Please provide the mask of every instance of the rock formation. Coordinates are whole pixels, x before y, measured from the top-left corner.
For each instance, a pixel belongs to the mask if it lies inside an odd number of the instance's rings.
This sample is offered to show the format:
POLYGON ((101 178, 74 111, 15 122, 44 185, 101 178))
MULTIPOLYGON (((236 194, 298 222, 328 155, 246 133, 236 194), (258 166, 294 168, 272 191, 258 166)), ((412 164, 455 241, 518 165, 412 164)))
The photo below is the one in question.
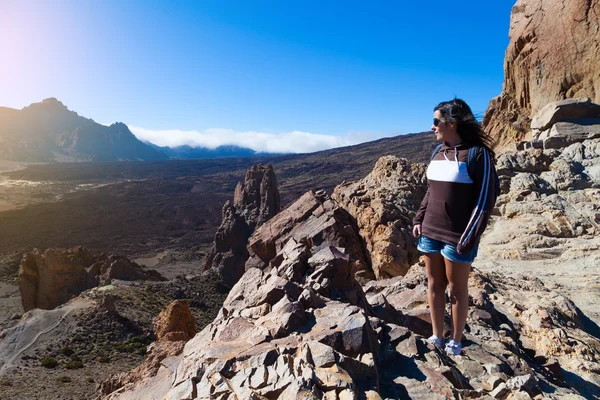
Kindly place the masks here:
POLYGON ((497 168, 504 190, 497 203, 498 212, 503 218, 499 219, 484 241, 488 252, 502 258, 525 259, 554 258, 573 248, 576 244, 569 239, 579 239, 579 245, 592 244, 589 240, 600 234, 600 134, 596 136, 594 132, 600 131, 600 120, 590 119, 588 114, 582 119, 572 118, 580 113, 574 105, 580 105, 584 110, 600 109, 599 105, 578 101, 566 101, 548 104, 534 120, 539 128, 538 139, 524 144, 528 150, 508 151, 498 157, 497 168), (568 114, 564 112, 564 105, 572 109, 568 114), (560 122, 566 118, 571 122, 560 122))
POLYGON ((600 15, 600 0, 518 0, 512 10, 509 35, 510 41, 505 55, 504 68, 505 78, 502 93, 491 101, 483 120, 486 130, 497 140, 500 147, 505 147, 510 144, 530 137, 525 135, 529 132, 531 118, 549 102, 576 97, 589 97, 596 103, 600 102, 600 70, 598 66, 600 59, 600 31, 597 26, 600 15))
POLYGON ((258 227, 275 215, 280 209, 280 197, 277 185, 275 174, 271 165, 267 166, 259 164, 252 167, 247 171, 244 182, 238 182, 235 190, 233 204, 228 201, 224 205, 222 213, 222 222, 215 235, 215 240, 203 267, 205 271, 211 269, 215 270, 227 286, 233 286, 244 272, 244 265, 249 256, 246 247, 248 239, 254 231, 258 227))
MULTIPOLYGON (((163 363, 167 364, 171 360, 182 353, 185 343, 197 333, 196 322, 189 308, 189 300, 176 300, 171 303, 159 314, 154 324, 154 331, 157 341, 148 346, 148 355, 143 363, 128 373, 122 373, 114 376, 109 380, 102 383, 100 389, 101 393, 108 394, 122 391, 132 387, 135 382, 155 376, 163 363)), ((150 397, 151 392, 141 394, 140 398, 145 399, 150 397)))
POLYGON ((48 249, 43 253, 37 249, 32 252, 25 254, 19 268, 19 285, 24 312, 35 308, 52 309, 66 302, 83 291, 96 286, 110 284, 112 279, 129 280, 165 280, 159 273, 153 270, 143 270, 140 266, 124 257, 115 255, 108 257, 102 255, 97 258, 90 254, 87 249, 80 247, 69 249, 48 249))
MULTIPOLYGON (((413 264, 404 277, 370 281, 361 287, 356 275, 364 281, 370 270, 368 251, 359 233, 378 224, 359 226, 349 212, 323 192, 309 192, 257 229, 248 242, 251 257, 246 264, 246 271, 230 292, 217 318, 187 343, 181 355, 158 363, 155 375, 132 382, 125 388, 106 395, 110 399, 135 399, 151 393, 156 399, 268 399, 435 398, 556 398, 590 396, 600 387, 600 341, 590 333, 583 316, 570 300, 549 290, 536 278, 520 280, 474 270, 470 280, 470 308, 463 355, 451 358, 425 341, 431 332, 427 302, 427 284, 423 264, 413 264)), ((398 198, 393 201, 410 211, 419 196, 406 190, 407 199, 398 198)), ((410 170, 403 159, 394 168, 410 170)), ((407 187, 416 174, 403 176, 407 187)), ((392 167, 391 157, 377 163, 392 167)), ((386 199, 382 190, 372 201, 386 199)), ((351 185, 341 185, 340 191, 348 189, 351 185)))
POLYGON ((425 164, 412 164, 405 160, 391 155, 379 159, 371 173, 361 181, 341 184, 334 191, 332 198, 350 213, 356 220, 360 234, 364 240, 371 267, 377 279, 389 278, 406 274, 408 268, 418 260, 419 255, 411 232, 412 220, 425 194, 425 164))
POLYGON ((84 248, 78 247, 67 250, 49 249, 42 253, 38 249, 24 255, 19 270, 19 285, 24 312, 35 308, 52 309, 74 297, 87 288, 87 275, 86 268, 92 265, 95 261, 92 255, 84 248))
POLYGON ((156 270, 145 270, 136 263, 123 256, 117 255, 113 255, 109 256, 101 255, 95 263, 88 269, 88 288, 107 285, 114 279, 129 281, 138 280, 162 281, 167 280, 160 275, 156 270))

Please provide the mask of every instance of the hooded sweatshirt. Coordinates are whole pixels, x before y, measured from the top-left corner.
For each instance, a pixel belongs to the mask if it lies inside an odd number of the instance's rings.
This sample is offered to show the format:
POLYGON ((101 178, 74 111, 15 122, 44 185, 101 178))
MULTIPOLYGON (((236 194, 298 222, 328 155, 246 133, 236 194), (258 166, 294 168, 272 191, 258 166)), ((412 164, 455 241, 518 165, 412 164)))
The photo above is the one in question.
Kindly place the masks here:
POLYGON ((494 167, 489 151, 482 147, 476 159, 476 172, 473 180, 469 175, 467 168, 468 151, 471 146, 460 144, 450 148, 445 142, 437 153, 433 156, 427 170, 428 190, 413 220, 414 225, 421 224, 421 231, 424 236, 456 246, 459 252, 468 253, 478 244, 481 235, 485 229, 495 201, 493 175, 491 171, 494 167))

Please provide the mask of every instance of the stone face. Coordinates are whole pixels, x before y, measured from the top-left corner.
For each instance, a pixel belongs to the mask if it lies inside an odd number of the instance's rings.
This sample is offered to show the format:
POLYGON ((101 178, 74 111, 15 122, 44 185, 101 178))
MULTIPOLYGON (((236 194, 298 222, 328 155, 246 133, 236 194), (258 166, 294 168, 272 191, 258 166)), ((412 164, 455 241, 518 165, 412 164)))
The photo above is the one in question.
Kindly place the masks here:
POLYGON ((407 160, 392 156, 387 156, 379 159, 371 173, 361 181, 339 185, 334 191, 332 198, 340 204, 355 218, 360 234, 364 238, 368 255, 370 259, 373 272, 378 280, 406 274, 408 268, 418 260, 419 255, 411 232, 412 220, 425 194, 425 165, 411 164, 407 160))
POLYGON ((37 249, 30 253, 25 254, 19 268, 19 285, 23 308, 26 312, 35 308, 52 309, 64 303, 87 288, 87 277, 86 268, 94 262, 94 258, 86 249, 79 247, 67 250, 49 249, 42 253, 37 249))
POLYGON ((238 183, 235 189, 233 203, 227 201, 223 207, 222 214, 222 222, 216 233, 214 242, 203 267, 203 271, 214 269, 226 285, 233 286, 245 271, 244 266, 249 257, 247 246, 248 239, 257 228, 278 213, 280 209, 280 198, 275 174, 271 165, 265 166, 261 164, 256 164, 247 171, 244 181, 238 183))
POLYGON ((576 0, 572 1, 552 0, 518 0, 512 9, 509 34, 510 39, 504 62, 504 81, 502 93, 491 101, 483 119, 484 127, 498 143, 499 147, 506 147, 512 143, 525 139, 532 139, 526 136, 529 130, 531 118, 550 102, 573 98, 589 98, 596 103, 600 103, 600 72, 596 66, 600 60, 600 30, 596 28, 600 7, 600 0, 576 0))

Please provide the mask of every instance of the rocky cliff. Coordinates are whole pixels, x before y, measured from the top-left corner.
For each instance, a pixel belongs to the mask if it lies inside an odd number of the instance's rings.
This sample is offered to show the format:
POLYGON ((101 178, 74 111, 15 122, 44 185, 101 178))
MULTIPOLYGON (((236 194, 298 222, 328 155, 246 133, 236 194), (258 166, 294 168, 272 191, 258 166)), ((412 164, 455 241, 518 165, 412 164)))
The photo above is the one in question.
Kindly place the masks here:
POLYGON ((510 40, 505 56, 504 69, 505 78, 502 93, 491 101, 483 120, 485 128, 498 142, 499 147, 504 147, 514 142, 525 139, 530 129, 531 118, 543 107, 550 102, 573 97, 589 97, 596 103, 600 102, 600 24, 600 0, 518 0, 512 10, 509 34, 510 40))

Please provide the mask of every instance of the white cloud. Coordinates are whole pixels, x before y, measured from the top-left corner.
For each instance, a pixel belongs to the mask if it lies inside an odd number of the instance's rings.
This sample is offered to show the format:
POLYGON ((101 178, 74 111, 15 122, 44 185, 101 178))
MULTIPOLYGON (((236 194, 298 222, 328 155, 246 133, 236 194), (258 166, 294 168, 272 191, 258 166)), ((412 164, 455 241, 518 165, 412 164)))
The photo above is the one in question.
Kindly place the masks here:
POLYGON ((156 131, 132 126, 128 126, 137 138, 161 146, 174 147, 184 145, 195 147, 204 147, 212 149, 222 145, 235 145, 252 149, 258 152, 281 153, 304 153, 357 144, 369 140, 375 140, 372 134, 364 133, 352 133, 345 136, 336 136, 297 131, 282 133, 268 133, 251 131, 247 132, 238 132, 230 129, 214 128, 202 131, 162 130, 156 131))

